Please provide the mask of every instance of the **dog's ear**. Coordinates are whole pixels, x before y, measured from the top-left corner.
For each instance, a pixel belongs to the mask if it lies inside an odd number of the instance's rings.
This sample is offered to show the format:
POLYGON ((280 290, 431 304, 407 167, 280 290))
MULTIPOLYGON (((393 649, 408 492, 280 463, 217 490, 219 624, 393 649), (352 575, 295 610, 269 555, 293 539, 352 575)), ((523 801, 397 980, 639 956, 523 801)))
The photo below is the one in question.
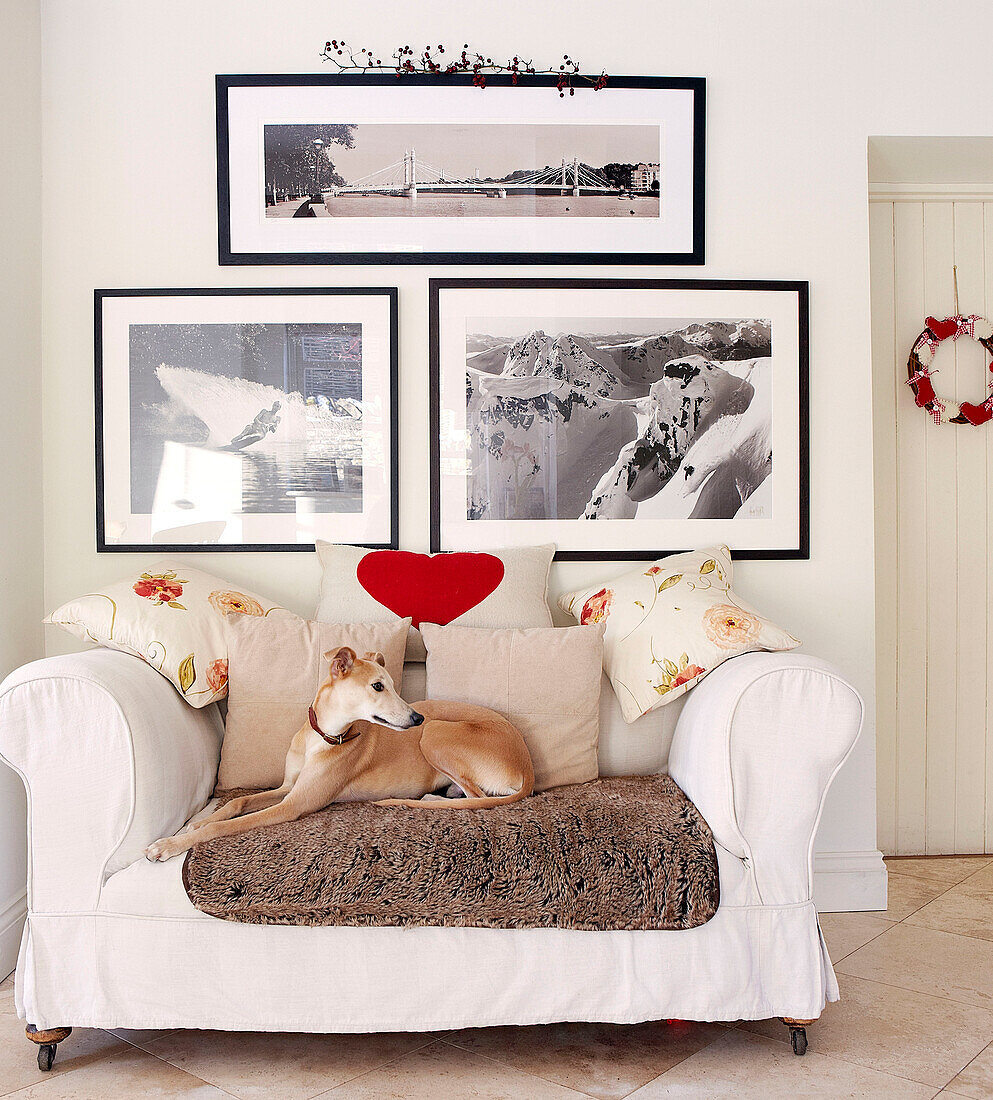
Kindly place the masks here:
POLYGON ((385 658, 383 654, 379 652, 367 652, 364 656, 365 660, 373 662, 385 668, 386 666, 385 658))
POLYGON ((329 662, 329 669, 332 679, 337 679, 345 677, 351 672, 356 656, 354 650, 347 646, 342 646, 335 650, 326 652, 324 656, 329 662))

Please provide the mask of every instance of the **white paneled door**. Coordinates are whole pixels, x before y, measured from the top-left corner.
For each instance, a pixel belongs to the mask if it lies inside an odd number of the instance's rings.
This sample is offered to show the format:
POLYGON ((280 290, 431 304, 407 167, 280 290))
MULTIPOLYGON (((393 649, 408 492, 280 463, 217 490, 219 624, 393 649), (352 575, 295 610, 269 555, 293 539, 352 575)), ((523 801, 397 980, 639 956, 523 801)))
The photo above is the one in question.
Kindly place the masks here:
MULTIPOLYGON (((960 313, 988 316, 993 312, 993 188, 987 196, 972 189, 968 195, 947 191, 870 195, 876 511, 878 844, 887 855, 993 852, 993 743, 987 715, 987 697, 993 682, 993 632, 991 628, 993 525, 993 422, 983 426, 936 425, 915 405, 906 370, 907 355, 928 314, 941 318, 955 313, 954 271, 957 267, 960 313)), ((989 355, 973 340, 943 343, 934 361, 936 391, 958 400, 982 401, 989 391, 989 355)))

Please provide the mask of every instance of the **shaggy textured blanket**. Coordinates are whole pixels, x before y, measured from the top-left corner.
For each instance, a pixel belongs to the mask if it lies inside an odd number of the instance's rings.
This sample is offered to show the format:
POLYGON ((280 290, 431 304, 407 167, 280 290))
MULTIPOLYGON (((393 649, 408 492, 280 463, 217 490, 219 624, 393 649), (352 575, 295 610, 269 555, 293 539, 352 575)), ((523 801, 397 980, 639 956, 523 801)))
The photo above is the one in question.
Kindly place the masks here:
POLYGON ((719 900, 717 861, 711 831, 691 802, 668 775, 603 779, 554 789, 510 805, 481 810, 386 808, 369 803, 337 804, 301 819, 203 843, 189 850, 183 870, 184 885, 193 904, 203 912, 226 920, 267 924, 378 926, 429 925, 503 928, 546 927, 594 930, 686 929, 703 924, 715 914, 719 900))

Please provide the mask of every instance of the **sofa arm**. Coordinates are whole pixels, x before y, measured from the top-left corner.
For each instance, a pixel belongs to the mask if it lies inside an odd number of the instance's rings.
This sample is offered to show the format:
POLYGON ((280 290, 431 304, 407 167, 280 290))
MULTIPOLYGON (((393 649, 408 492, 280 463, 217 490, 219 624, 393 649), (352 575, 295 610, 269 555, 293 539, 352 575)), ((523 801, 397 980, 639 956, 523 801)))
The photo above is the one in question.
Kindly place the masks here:
POLYGON ((104 879, 140 856, 144 847, 156 838, 173 833, 207 802, 214 783, 223 728, 217 706, 192 709, 165 678, 136 657, 104 649, 35 661, 15 671, 0 686, 0 758, 21 776, 28 794, 28 900, 33 912, 87 911, 96 907, 104 879))
POLYGON ((828 788, 856 742, 863 721, 863 703, 857 691, 831 666, 817 659, 790 653, 753 653, 726 662, 693 689, 679 718, 669 756, 669 772, 710 825, 717 843, 745 862, 758 898, 763 904, 785 904, 809 900, 813 891, 812 864, 814 838, 828 788))

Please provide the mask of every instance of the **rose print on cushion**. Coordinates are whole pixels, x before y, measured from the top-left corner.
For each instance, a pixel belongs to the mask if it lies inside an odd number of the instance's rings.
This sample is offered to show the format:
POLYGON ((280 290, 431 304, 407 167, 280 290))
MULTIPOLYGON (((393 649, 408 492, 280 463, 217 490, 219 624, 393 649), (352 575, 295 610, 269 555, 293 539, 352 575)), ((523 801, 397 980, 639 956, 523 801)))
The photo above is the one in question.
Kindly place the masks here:
POLYGON ((703 615, 703 627, 709 639, 723 649, 736 649, 742 646, 749 646, 760 634, 763 625, 758 617, 737 606, 726 604, 721 604, 708 609, 703 615))
POLYGON ((580 626, 600 622, 610 614, 610 608, 613 598, 613 591, 608 588, 603 588, 588 598, 584 604, 579 619, 580 626))
POLYGON ((212 661, 208 666, 205 674, 208 686, 215 693, 223 690, 227 684, 228 676, 228 660, 225 658, 219 658, 212 661))
POLYGON ((252 597, 237 591, 227 590, 211 592, 208 598, 209 603, 222 615, 233 613, 250 615, 262 617, 266 614, 260 603, 252 597))
POLYGON ((175 571, 170 570, 162 573, 142 573, 137 581, 132 587, 134 592, 139 596, 147 599, 157 605, 165 604, 169 607, 175 609, 186 610, 185 606, 177 602, 179 598, 183 593, 183 586, 187 581, 178 577, 175 571))
POLYGON ((674 689, 688 683, 693 680, 704 674, 707 671, 699 665, 690 664, 685 668, 681 669, 677 676, 670 682, 670 690, 674 689))
POLYGON ((707 670, 700 666, 689 661, 688 654, 684 653, 679 658, 678 665, 671 660, 666 658, 661 660, 655 658, 653 662, 661 668, 661 676, 659 682, 654 685, 654 689, 659 695, 663 695, 693 681, 704 674, 707 670))

